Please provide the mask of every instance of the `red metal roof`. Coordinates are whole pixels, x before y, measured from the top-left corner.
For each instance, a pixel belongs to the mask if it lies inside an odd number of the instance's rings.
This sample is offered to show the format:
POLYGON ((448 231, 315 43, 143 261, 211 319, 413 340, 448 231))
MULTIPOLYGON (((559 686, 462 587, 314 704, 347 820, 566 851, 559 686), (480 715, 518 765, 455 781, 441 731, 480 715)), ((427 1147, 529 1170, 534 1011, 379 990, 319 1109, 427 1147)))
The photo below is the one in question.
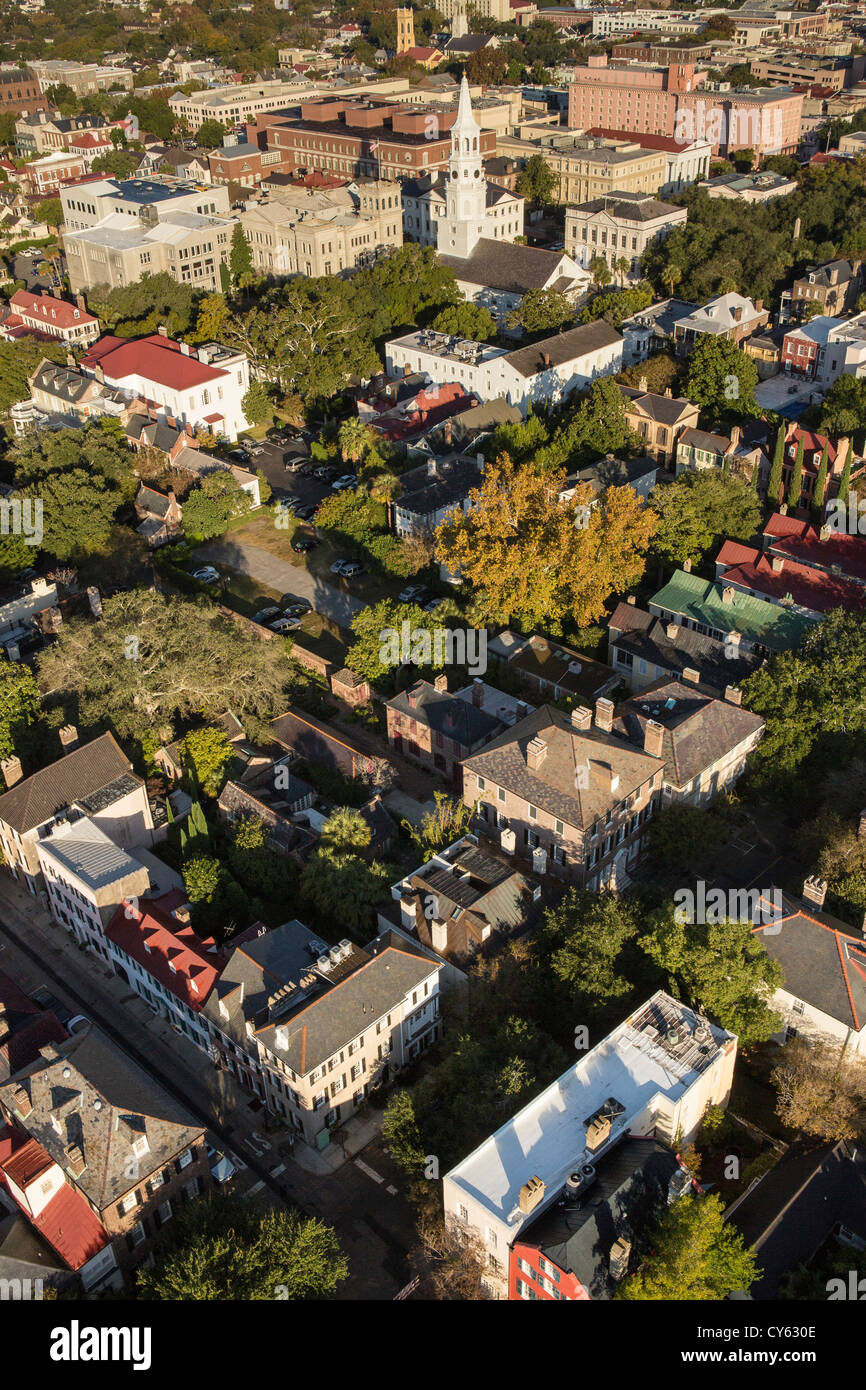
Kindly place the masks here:
MULTIPOLYGON (((35 1218, 17 1198, 6 1181, 2 1184, 32 1224, 71 1269, 77 1270, 109 1243, 109 1237, 99 1218, 94 1214, 81 1194, 65 1180, 63 1185, 35 1218)), ((54 1165, 54 1161, 39 1143, 21 1131, 7 1125, 0 1133, 0 1172, 21 1190, 54 1165)))
POLYGON ((764 529, 764 534, 771 542, 769 549, 773 553, 790 557, 797 562, 827 569, 837 564, 844 575, 866 581, 866 537, 858 535, 832 531, 822 540, 819 531, 807 520, 774 512, 764 529))
POLYGON ((181 923, 154 900, 142 899, 137 908, 126 903, 119 908, 106 929, 106 937, 117 945, 167 989, 196 1012, 202 1007, 224 965, 224 959, 216 949, 212 939, 202 940, 188 924, 181 923))
POLYGON ((158 334, 142 338, 128 340, 106 335, 93 344, 83 356, 81 362, 86 367, 101 366, 107 379, 118 382, 130 376, 138 376, 147 382, 152 382, 176 391, 188 390, 225 377, 225 371, 201 362, 193 352, 188 355, 181 352, 181 343, 158 334))
POLYGON ((720 582, 734 584, 757 596, 778 602, 790 594, 795 604, 819 612, 827 612, 839 607, 854 611, 862 610, 866 601, 866 589, 851 581, 785 557, 782 571, 773 570, 772 557, 734 541, 726 541, 717 556, 716 565, 725 569, 719 575, 720 582))
POLYGON ((96 317, 68 302, 46 294, 38 295, 20 289, 10 297, 10 305, 21 315, 28 315, 61 328, 67 328, 86 323, 98 323, 96 317))
POLYGON ((627 140, 638 145, 642 148, 648 148, 672 152, 682 152, 686 147, 682 142, 670 137, 641 132, 598 127, 594 127, 585 132, 591 136, 627 140))

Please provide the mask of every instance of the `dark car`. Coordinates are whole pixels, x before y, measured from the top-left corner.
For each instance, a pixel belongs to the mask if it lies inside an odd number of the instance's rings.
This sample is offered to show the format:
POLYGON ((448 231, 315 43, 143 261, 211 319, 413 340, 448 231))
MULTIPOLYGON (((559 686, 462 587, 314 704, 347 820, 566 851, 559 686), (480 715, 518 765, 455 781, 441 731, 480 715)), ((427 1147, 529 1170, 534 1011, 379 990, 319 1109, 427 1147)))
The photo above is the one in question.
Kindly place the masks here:
POLYGON ((228 454, 228 458, 237 464, 246 465, 251 461, 251 456, 247 450, 243 448, 237 448, 232 450, 228 454))
POLYGON ((53 1012, 58 1021, 65 1027, 73 1016, 73 1011, 62 1003, 43 986, 39 986, 30 996, 32 1000, 40 1005, 44 1010, 53 1012))
POLYGON ((316 505, 307 503, 295 508, 294 513, 300 520, 307 521, 314 516, 317 509, 316 505))
POLYGON ((308 599, 302 598, 294 599, 285 605, 282 611, 286 617, 299 617, 308 612, 312 612, 312 604, 308 599))
POLYGON ((320 544, 319 540, 312 536, 296 536, 292 541, 291 545, 293 550, 297 553, 306 553, 315 548, 320 544))

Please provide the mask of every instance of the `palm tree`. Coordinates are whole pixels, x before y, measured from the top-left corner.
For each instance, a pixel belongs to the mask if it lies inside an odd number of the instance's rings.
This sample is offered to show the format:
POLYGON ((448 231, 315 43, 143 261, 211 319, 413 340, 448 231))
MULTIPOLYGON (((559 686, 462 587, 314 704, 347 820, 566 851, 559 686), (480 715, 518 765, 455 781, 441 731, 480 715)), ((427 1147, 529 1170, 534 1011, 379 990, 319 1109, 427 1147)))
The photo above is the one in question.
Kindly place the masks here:
POLYGON ((629 259, 621 255, 615 262, 614 269, 619 278, 621 287, 625 283, 625 279, 629 272, 631 267, 629 259))
POLYGON ((669 290, 670 297, 672 297, 675 286, 682 281, 683 277, 682 269, 674 263, 669 263, 661 277, 663 282, 669 290))
POLYGON ((369 427, 361 421, 359 417, 355 416, 346 420, 340 427, 338 436, 341 456, 345 462, 357 463, 362 460, 367 450, 371 447, 373 440, 369 427))
POLYGON ((593 284, 600 287, 608 282, 610 271, 606 260, 603 256, 595 255, 590 260, 588 269, 592 277, 593 284))

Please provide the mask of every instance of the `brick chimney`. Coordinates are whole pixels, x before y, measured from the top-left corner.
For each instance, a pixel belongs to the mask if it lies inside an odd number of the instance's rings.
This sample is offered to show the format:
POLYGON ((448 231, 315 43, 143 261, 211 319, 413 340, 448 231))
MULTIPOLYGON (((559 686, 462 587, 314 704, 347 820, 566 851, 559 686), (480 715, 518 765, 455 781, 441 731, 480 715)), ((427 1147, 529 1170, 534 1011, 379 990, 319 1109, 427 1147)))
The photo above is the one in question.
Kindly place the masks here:
POLYGON ((679 631, 679 625, 672 622, 671 623, 667 623, 665 629, 668 639, 672 641, 677 638, 679 631))
POLYGON ((805 880, 802 893, 803 901, 812 903, 818 907, 823 907, 828 887, 827 881, 811 875, 805 880))
POLYGON ((546 758, 548 747, 546 742, 542 739, 538 737, 534 737, 529 742, 526 749, 527 763, 528 768, 533 771, 538 770, 546 758))
POLYGON ((775 555, 772 555, 771 559, 772 569, 774 573, 781 573, 784 568, 784 557, 775 555))
POLYGON ((629 595, 626 597, 626 601, 629 605, 634 606, 636 605, 636 595, 629 595))
POLYGON ((661 757, 664 737, 664 726, 656 721, 648 720, 645 725, 644 736, 644 751, 653 757, 661 757))
POLYGON ((23 776, 23 770, 21 761, 19 757, 14 755, 0 762, 0 771, 3 775, 7 789, 11 788, 21 780, 23 776))
POLYGON ((447 674, 443 672, 436 675, 434 681, 434 689, 438 692, 447 692, 448 688, 448 679, 447 674))
POLYGON ((580 732, 586 732, 590 730, 592 723, 592 712, 589 708, 582 706, 575 706, 571 712, 571 723, 574 730, 580 732))
POLYGON ((64 753, 68 753, 77 747, 79 743, 79 737, 77 727, 72 724, 68 724, 60 728, 59 735, 61 746, 64 753))
POLYGON ((484 699, 484 681, 477 677, 473 679, 472 690, 472 704, 477 708, 482 708, 484 699))
POLYGON ((682 670, 681 678, 685 683, 696 684, 700 683, 700 672, 695 668, 687 667, 682 670))
POLYGON ((726 702, 739 706, 742 704, 742 692, 740 688, 728 685, 726 688, 724 697, 726 702))
POLYGON ((725 643, 726 647, 733 648, 734 656, 739 654, 740 645, 742 638, 742 634, 738 631, 732 630, 726 634, 725 643))
POLYGON ((595 720, 596 726, 600 731, 607 732, 611 732, 614 713, 614 705, 612 701, 606 698, 601 698, 596 701, 595 710, 595 720))

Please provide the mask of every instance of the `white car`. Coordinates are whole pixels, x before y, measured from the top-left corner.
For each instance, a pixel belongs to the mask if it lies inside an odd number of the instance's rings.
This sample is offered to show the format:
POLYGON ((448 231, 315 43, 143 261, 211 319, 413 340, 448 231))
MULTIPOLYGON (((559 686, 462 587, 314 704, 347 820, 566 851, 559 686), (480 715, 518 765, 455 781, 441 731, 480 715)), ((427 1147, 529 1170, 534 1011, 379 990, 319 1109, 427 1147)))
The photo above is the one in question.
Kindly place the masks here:
POLYGON ((199 581, 209 583, 218 581, 220 577, 219 572, 212 566, 208 565, 190 572, 192 578, 199 581))
POLYGON ((206 1149, 212 1176, 215 1182, 221 1185, 226 1183, 237 1173, 237 1166, 224 1154, 207 1144, 206 1149))
POLYGON ((355 474, 347 474, 338 478, 331 484, 332 490, 339 491, 347 488, 351 488, 357 485, 357 480, 355 474))

